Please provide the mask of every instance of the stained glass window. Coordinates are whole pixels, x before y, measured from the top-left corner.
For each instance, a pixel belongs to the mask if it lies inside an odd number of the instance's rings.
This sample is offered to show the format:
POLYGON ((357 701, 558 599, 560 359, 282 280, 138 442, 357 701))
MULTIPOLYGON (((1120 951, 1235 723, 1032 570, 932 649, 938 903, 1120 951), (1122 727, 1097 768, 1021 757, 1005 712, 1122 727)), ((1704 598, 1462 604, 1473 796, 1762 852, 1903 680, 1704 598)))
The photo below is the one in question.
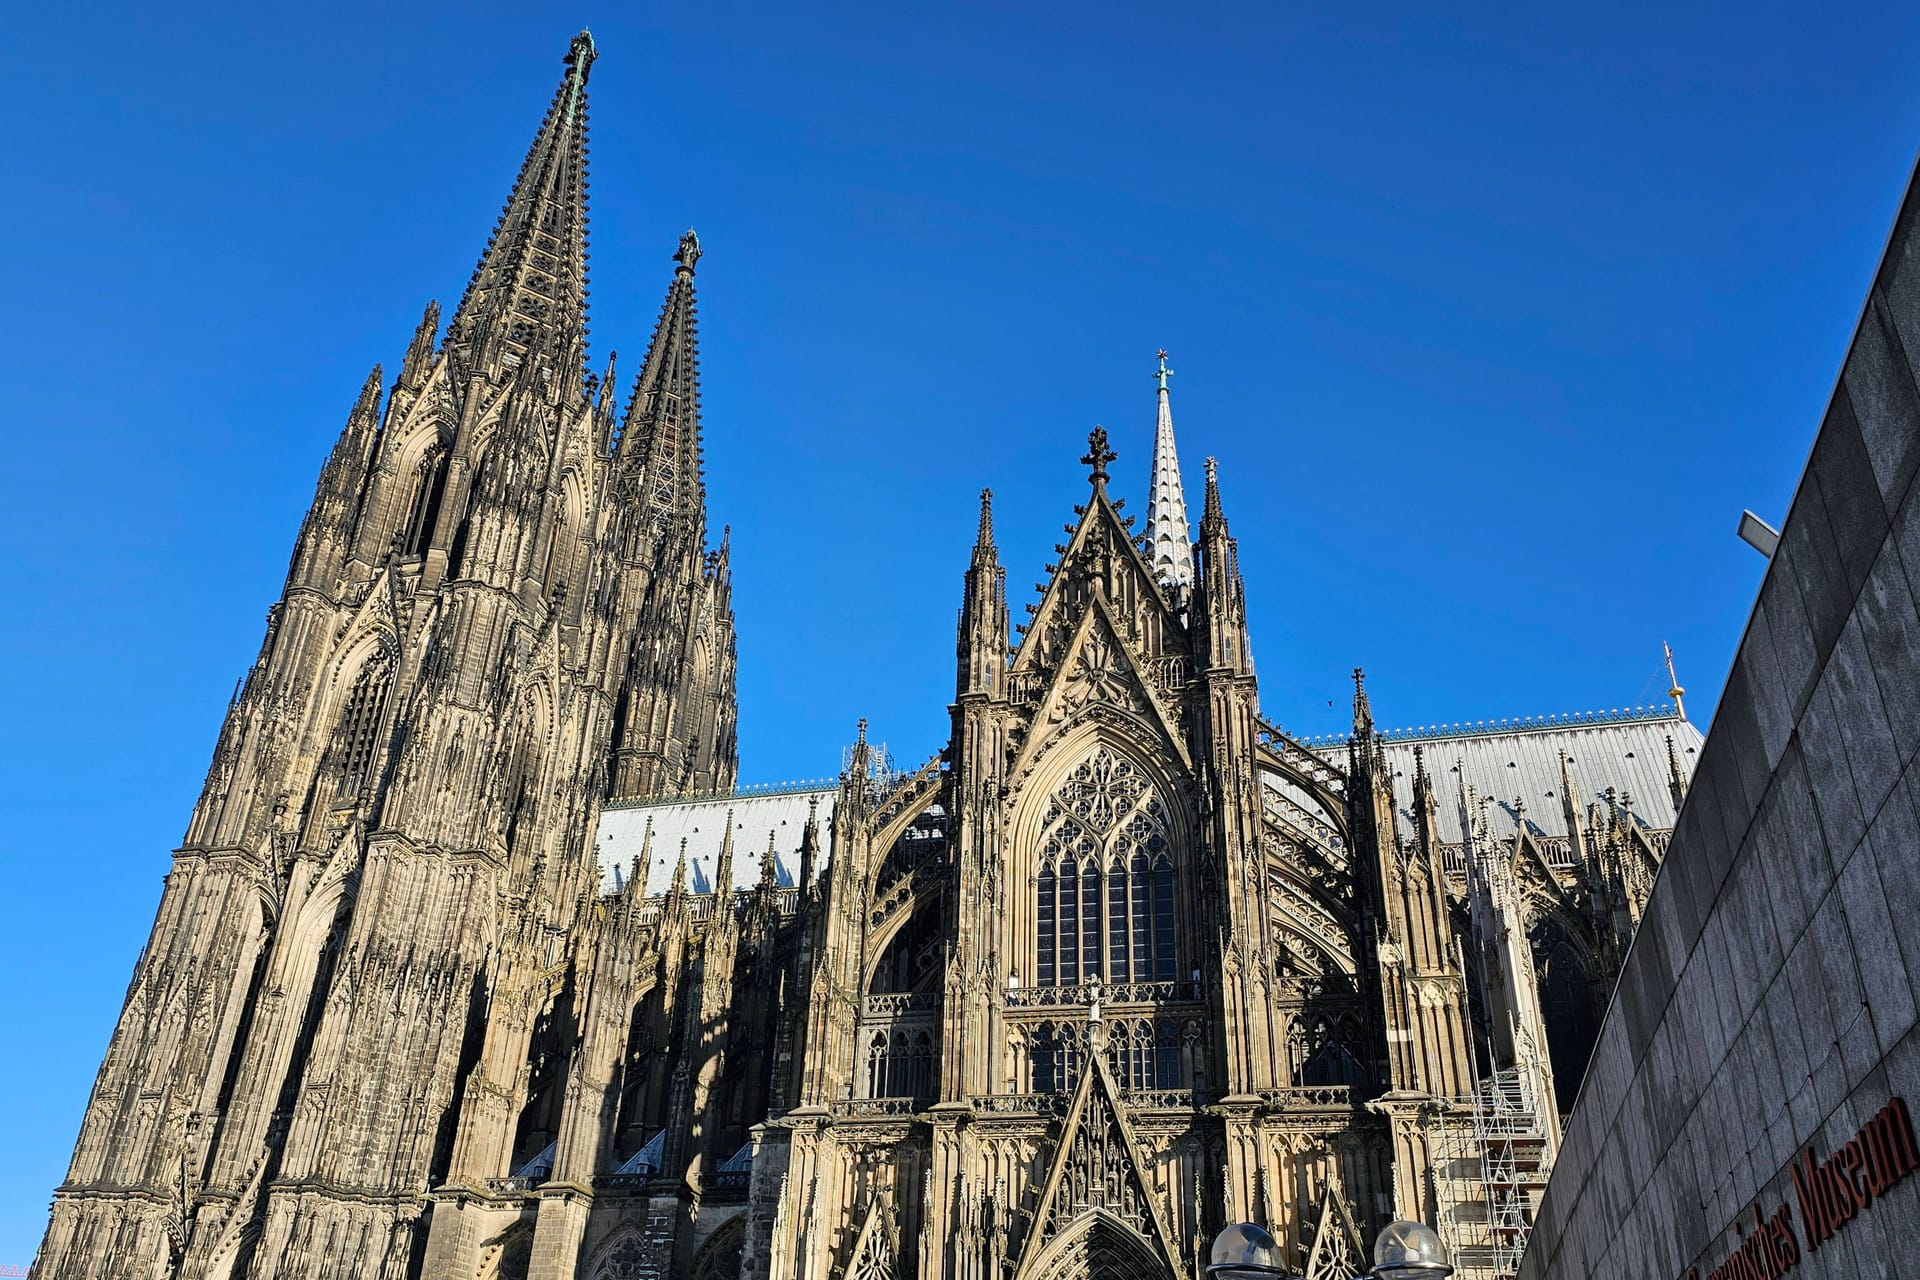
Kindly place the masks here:
POLYGON ((1037 954, 1034 969, 1038 986, 1070 985, 1097 980, 1113 984, 1174 981, 1177 975, 1178 953, 1172 853, 1167 805, 1150 780, 1131 762, 1101 747, 1075 768, 1050 799, 1042 824, 1036 911, 1037 954))

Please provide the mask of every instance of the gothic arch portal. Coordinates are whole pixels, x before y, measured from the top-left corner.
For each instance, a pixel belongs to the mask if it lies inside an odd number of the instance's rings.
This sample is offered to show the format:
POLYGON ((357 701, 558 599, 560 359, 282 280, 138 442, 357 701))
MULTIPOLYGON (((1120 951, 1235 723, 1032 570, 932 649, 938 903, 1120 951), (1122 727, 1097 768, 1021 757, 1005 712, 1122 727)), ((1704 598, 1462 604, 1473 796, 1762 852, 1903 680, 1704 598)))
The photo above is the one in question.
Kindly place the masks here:
POLYGON ((1019 1275, 1016 1280, 1175 1280, 1150 1243, 1120 1219, 1097 1209, 1083 1215, 1054 1238, 1019 1275))
POLYGON ((745 1235, 746 1216, 743 1212, 717 1227, 695 1256, 692 1268, 692 1280, 733 1280, 738 1276, 745 1235))

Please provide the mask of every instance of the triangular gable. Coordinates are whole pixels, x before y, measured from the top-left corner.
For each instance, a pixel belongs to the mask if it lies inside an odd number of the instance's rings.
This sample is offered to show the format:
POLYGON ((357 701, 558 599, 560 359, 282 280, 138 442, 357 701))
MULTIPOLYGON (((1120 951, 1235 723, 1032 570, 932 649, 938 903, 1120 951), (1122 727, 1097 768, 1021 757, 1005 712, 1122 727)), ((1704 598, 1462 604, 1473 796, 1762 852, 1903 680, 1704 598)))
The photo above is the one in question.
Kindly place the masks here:
POLYGON ((666 1132, 664 1126, 642 1147, 613 1171, 617 1174, 632 1175, 658 1172, 661 1166, 666 1132))
POLYGON ((1313 1242, 1307 1251, 1304 1280, 1350 1280, 1368 1270, 1358 1230, 1336 1182, 1330 1180, 1317 1222, 1313 1242))
POLYGON ((1122 1222, 1141 1235, 1173 1275, 1183 1271, 1174 1254, 1173 1238, 1162 1204, 1144 1180, 1145 1162, 1102 1051, 1089 1053, 1088 1062, 1068 1111, 1038 1199, 1032 1230, 1025 1242, 1015 1280, 1030 1280, 1048 1243, 1083 1216, 1098 1214, 1122 1222))
POLYGON ((1566 892, 1561 886, 1558 875, 1546 858, 1545 853, 1538 840, 1523 827, 1516 833, 1512 859, 1512 873, 1516 885, 1550 897, 1571 909, 1572 905, 1566 892))
POLYGON ((848 1265, 841 1274, 848 1280, 893 1280, 896 1274, 896 1248, 889 1216, 885 1213, 882 1197, 876 1194, 870 1202, 862 1225, 848 1254, 848 1265))
POLYGON ((1091 497, 1049 581, 1044 586, 1040 600, 1012 662, 1013 673, 1052 668, 1065 650, 1067 635, 1074 627, 1072 613, 1083 601, 1074 581, 1079 566, 1103 565, 1117 576, 1124 595, 1138 597, 1143 609, 1157 616, 1166 635, 1179 635, 1180 622, 1164 591, 1104 492, 1097 490, 1091 497))
MULTIPOLYGON (((1138 657, 1120 635, 1106 602, 1097 595, 1091 602, 1062 653, 1062 659, 1034 717, 1035 726, 1063 724, 1093 704, 1117 708, 1158 729, 1160 737, 1189 772, 1194 766, 1173 714, 1140 671, 1138 657)), ((1054 735, 1036 730, 1028 735, 1010 773, 1017 777, 1054 735)))

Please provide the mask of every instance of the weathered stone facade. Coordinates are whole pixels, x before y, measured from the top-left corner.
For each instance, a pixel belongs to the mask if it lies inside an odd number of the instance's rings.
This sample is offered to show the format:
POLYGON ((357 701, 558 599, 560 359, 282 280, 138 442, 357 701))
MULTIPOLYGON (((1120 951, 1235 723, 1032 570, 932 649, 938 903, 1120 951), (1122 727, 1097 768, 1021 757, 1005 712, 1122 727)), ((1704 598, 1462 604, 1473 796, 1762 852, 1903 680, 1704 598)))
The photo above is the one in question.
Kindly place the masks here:
POLYGON ((1374 1227, 1395 1215, 1440 1222, 1466 1267, 1501 1272, 1558 1138, 1554 1064, 1564 1101, 1660 858, 1699 735, 1675 713, 1395 735, 1377 732, 1362 684, 1341 746, 1301 743, 1261 718, 1238 554, 1210 460, 1197 543, 1189 536, 1162 361, 1149 528, 1137 536, 1111 494, 1106 434, 1091 437, 1089 489, 1017 643, 986 497, 963 589, 950 743, 918 769, 895 774, 860 733, 836 786, 805 796, 736 791, 734 648, 727 543, 707 549, 694 314, 697 239, 683 236, 662 314, 627 404, 586 368, 586 84, 596 49, 583 34, 478 271, 444 332, 430 307, 390 389, 375 369, 325 467, 259 658, 234 700, 86 1114, 34 1273, 41 1277, 593 1277, 1163 1277, 1195 1274, 1211 1234, 1233 1219, 1269 1223, 1305 1275, 1348 1277, 1374 1227), (1500 1166, 1484 1120, 1505 1124, 1500 1166))

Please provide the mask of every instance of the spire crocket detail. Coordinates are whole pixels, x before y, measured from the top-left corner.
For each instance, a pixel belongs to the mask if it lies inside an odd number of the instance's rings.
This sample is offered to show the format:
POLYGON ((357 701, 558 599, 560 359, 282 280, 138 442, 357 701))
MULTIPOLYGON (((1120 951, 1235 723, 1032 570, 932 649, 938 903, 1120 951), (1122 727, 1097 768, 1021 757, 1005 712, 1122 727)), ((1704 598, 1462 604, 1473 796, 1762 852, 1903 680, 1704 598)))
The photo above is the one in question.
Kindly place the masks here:
POLYGON ((1167 367, 1167 350, 1158 350, 1156 426, 1152 458, 1146 534, 1149 556, 1157 579, 1179 598, 1193 586, 1194 574, 1191 535, 1174 437, 1168 382, 1174 371, 1167 367))
POLYGON ((572 40, 564 62, 566 70, 490 240, 451 323, 448 344, 475 371, 540 353, 576 377, 584 377, 586 331, 588 190, 587 81, 598 51, 590 33, 583 31, 572 40))

